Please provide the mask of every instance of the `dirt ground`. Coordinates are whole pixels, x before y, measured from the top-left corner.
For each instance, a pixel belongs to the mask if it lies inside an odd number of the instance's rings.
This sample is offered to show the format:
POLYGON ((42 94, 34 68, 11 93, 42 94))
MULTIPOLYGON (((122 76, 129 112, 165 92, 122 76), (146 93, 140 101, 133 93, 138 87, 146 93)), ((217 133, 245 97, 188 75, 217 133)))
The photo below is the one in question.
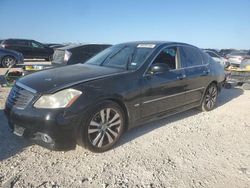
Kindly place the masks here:
POLYGON ((24 140, 13 135, 9 131, 3 111, 5 100, 8 93, 8 89, 1 89, 0 96, 0 187, 111 187, 209 187, 213 188, 218 187, 239 187, 246 188, 250 187, 250 92, 241 90, 240 88, 234 88, 229 90, 223 90, 219 95, 217 108, 211 112, 205 113, 195 109, 161 120, 150 123, 134 129, 125 134, 114 149, 105 153, 99 154, 92 153, 80 147, 75 150, 66 152, 56 152, 48 150, 36 145, 31 145, 29 141, 24 140))

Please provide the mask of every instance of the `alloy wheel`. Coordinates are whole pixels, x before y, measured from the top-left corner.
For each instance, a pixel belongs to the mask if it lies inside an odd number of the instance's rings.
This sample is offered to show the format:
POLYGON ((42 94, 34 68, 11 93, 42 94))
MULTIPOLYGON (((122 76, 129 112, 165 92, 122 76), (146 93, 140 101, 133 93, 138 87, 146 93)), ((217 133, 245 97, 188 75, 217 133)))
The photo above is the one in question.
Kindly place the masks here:
POLYGON ((7 68, 13 65, 14 63, 15 65, 15 59, 11 57, 5 57, 2 62, 3 67, 7 68))
POLYGON ((212 85, 213 86, 210 86, 206 94, 205 98, 205 102, 206 106, 209 110, 213 109, 216 103, 217 95, 217 90, 216 86, 212 85))
POLYGON ((123 123, 122 119, 122 115, 116 110, 112 108, 104 108, 94 115, 89 124, 88 129, 88 137, 93 146, 99 148, 105 147, 113 144, 117 138, 121 133, 122 123, 123 123))

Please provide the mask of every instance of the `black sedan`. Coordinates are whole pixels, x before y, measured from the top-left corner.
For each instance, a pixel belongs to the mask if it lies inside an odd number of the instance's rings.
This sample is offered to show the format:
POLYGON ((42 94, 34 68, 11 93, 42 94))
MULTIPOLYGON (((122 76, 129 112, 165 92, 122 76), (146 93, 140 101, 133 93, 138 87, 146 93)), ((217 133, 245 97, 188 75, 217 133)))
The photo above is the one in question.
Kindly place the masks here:
POLYGON ((8 50, 6 49, 0 48, 0 59, 1 67, 7 68, 16 64, 23 64, 23 55, 20 53, 12 50, 8 50))
POLYGON ((78 143, 95 152, 103 152, 111 148, 119 139, 124 131, 149 121, 164 117, 196 107, 200 107, 204 111, 211 111, 216 105, 216 99, 225 78, 223 67, 201 50, 188 44, 168 42, 136 42, 115 45, 103 51, 92 58, 85 63, 38 72, 21 78, 12 89, 7 100, 5 112, 9 120, 9 125, 15 134, 21 136, 32 139, 37 143, 52 149, 59 149, 74 148, 78 143))
POLYGON ((46 45, 45 45, 34 40, 20 39, 6 39, 1 42, 2 49, 3 48, 14 50, 19 52, 22 53, 25 59, 36 59, 34 58, 40 59, 44 59, 47 61, 51 61, 53 56, 54 50, 46 45))

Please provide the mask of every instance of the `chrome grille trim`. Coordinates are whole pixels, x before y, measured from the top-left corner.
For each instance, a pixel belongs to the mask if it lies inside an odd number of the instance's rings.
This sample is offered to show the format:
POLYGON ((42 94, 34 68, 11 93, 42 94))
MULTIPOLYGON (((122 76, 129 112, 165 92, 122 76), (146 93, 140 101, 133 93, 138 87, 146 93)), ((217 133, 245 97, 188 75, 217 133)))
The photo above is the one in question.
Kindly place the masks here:
POLYGON ((6 102, 6 106, 9 108, 25 109, 28 105, 33 99, 35 94, 29 91, 24 88, 20 87, 19 85, 15 84, 9 94, 8 98, 6 102))

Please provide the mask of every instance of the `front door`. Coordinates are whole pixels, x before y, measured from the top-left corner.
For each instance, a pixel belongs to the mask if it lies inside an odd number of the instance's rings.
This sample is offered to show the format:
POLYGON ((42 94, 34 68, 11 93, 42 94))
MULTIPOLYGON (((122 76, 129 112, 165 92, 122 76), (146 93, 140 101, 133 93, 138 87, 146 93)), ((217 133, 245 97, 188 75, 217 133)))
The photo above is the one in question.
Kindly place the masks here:
POLYGON ((150 67, 147 71, 143 78, 144 86, 142 90, 141 113, 142 118, 145 118, 155 114, 165 112, 182 106, 185 99, 185 89, 186 85, 185 76, 183 69, 181 69, 179 59, 179 53, 177 47, 167 47, 161 51, 154 60, 151 66, 152 68, 156 64, 165 64, 168 66, 168 70, 164 72, 156 73, 154 74, 150 73, 150 67))
POLYGON ((32 50, 32 56, 35 58, 47 58, 48 56, 46 48, 41 44, 35 41, 30 41, 30 45, 32 50))

